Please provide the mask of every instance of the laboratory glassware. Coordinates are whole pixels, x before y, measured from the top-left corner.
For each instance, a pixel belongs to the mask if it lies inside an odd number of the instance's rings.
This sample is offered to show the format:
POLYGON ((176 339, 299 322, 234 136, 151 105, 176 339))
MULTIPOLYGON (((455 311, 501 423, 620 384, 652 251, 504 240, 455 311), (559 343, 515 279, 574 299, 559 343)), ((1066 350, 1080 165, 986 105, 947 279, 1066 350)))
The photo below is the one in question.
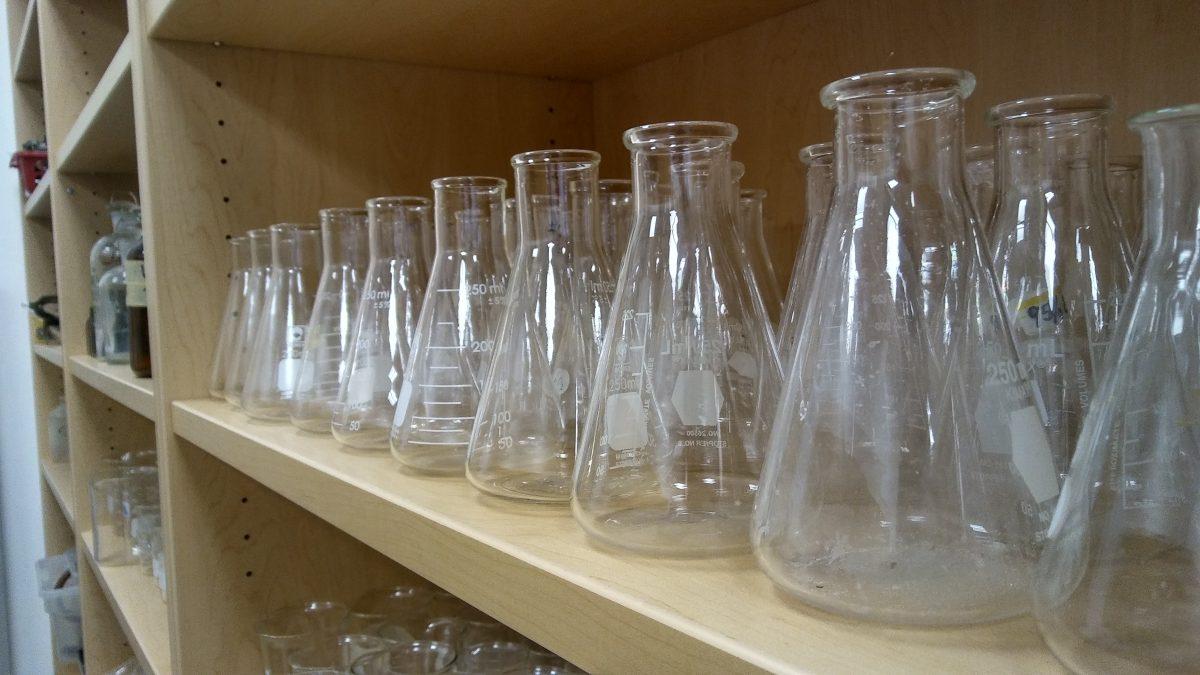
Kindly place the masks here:
POLYGON ((1083 429, 1038 568, 1034 590, 1034 612, 1043 636, 1056 655, 1075 672, 1193 672, 1200 661, 1200 529, 1200 388, 1200 267, 1196 266, 1200 245, 1200 104, 1143 113, 1129 123, 1142 136, 1146 192, 1143 212, 1147 246, 1113 342, 1107 351, 1106 366, 1083 429))
POLYGON ((1124 234, 1118 225, 1106 191, 1105 135, 1111 105, 1106 96, 1069 95, 1017 100, 995 106, 988 116, 996 131, 998 174, 996 204, 988 231, 991 257, 1018 352, 1039 394, 1046 415, 1043 420, 1057 471, 1065 476, 1083 419, 1094 396, 1104 350, 1111 338, 1129 281, 1131 264, 1124 234))
POLYGON ((572 508, 587 534, 602 542, 645 554, 702 557, 743 551, 749 547, 748 528, 763 455, 767 425, 777 403, 781 375, 772 332, 761 300, 739 259, 729 156, 738 128, 721 122, 672 122, 632 128, 624 133, 625 145, 632 151, 637 213, 613 301, 582 440, 577 449, 572 508))
POLYGON ((433 474, 462 474, 480 393, 494 345, 494 335, 504 308, 506 276, 500 272, 495 261, 493 239, 501 237, 506 180, 489 177, 450 177, 433 180, 437 251, 400 391, 389 439, 392 453, 402 465, 414 471, 433 474))
POLYGON ((1139 256, 1145 241, 1142 229, 1142 181, 1140 156, 1116 156, 1108 158, 1107 177, 1107 187, 1117 219, 1135 257, 1139 256))
POLYGON ((924 67, 856 75, 826 85, 821 102, 836 110, 836 184, 817 272, 773 428, 755 511, 753 538, 758 562, 780 589, 806 603, 837 613, 894 623, 944 625, 1000 619, 1027 611, 1034 562, 1059 486, 1035 398, 1018 359, 963 179, 963 103, 975 83, 970 72, 924 67))
POLYGON ((585 150, 548 150, 523 153, 513 157, 521 240, 517 264, 509 280, 503 317, 495 336, 494 356, 482 393, 468 451, 466 473, 469 480, 482 491, 504 497, 543 502, 568 502, 576 448, 587 412, 587 402, 614 289, 611 266, 597 238, 599 154, 585 150))
POLYGON ((105 473, 89 481, 89 493, 92 522, 92 548, 97 561, 103 565, 123 565, 134 563, 129 543, 125 536, 122 499, 127 484, 124 476, 114 473, 105 473))
POLYGON ((147 283, 145 272, 145 256, 143 244, 140 240, 126 256, 123 262, 126 274, 126 301, 129 317, 129 334, 130 366, 135 375, 140 378, 151 378, 152 370, 149 329, 147 283))
POLYGON ((101 298, 99 284, 104 274, 111 269, 121 266, 123 257, 140 239, 140 212, 137 203, 133 201, 113 200, 109 206, 109 214, 113 229, 112 233, 101 237, 93 246, 89 254, 92 295, 91 319, 92 333, 89 341, 94 344, 96 357, 107 360, 108 356, 115 348, 110 338, 109 324, 115 319, 106 315, 102 318, 101 298))
POLYGON ((256 626, 259 642, 264 675, 283 675, 291 672, 290 659, 293 654, 317 642, 331 640, 336 636, 338 627, 347 614, 346 606, 330 601, 310 601, 298 606, 290 606, 278 609, 259 621, 256 626))
POLYGON ((313 305, 321 257, 320 229, 310 225, 278 224, 270 227, 271 245, 270 276, 254 331, 254 342, 250 353, 242 397, 242 408, 252 417, 265 420, 287 420, 297 380, 301 376, 300 367, 308 323, 313 305))
POLYGON ((339 387, 337 413, 331 425, 334 438, 347 446, 365 449, 387 449, 388 435, 408 359, 427 279, 427 272, 421 246, 421 235, 430 219, 430 202, 426 197, 377 197, 368 201, 370 262, 356 316, 345 367, 339 387))
POLYGON ((384 652, 364 656, 355 663, 352 669, 353 675, 433 675, 450 672, 457 655, 453 646, 446 643, 424 640, 400 643, 384 652))
POLYGON ((965 174, 969 199, 975 211, 982 229, 989 232, 993 206, 996 194, 996 153, 993 145, 973 145, 966 150, 965 174))
POLYGON ((399 624, 411 635, 419 634, 425 628, 427 612, 432 600, 432 593, 425 587, 400 585, 369 590, 357 599, 351 606, 354 613, 359 615, 380 617, 387 622, 399 624))
POLYGON ((834 186, 833 144, 827 142, 806 146, 799 151, 798 158, 806 173, 805 212, 805 225, 794 261, 778 335, 780 356, 785 369, 790 360, 815 275, 829 208, 834 186))
POLYGON ((229 282, 220 325, 212 359, 209 381, 209 393, 212 398, 224 399, 226 383, 226 372, 239 317, 243 310, 248 292, 251 266, 249 240, 246 236, 229 237, 230 263, 229 282))
POLYGON ((599 180, 600 206, 600 237, 603 247, 611 262, 614 275, 619 273, 625 250, 629 239, 633 217, 633 195, 631 181, 619 179, 599 180))
POLYGON ((511 270, 515 266, 520 242, 520 225, 518 220, 515 196, 505 199, 504 216, 502 238, 505 260, 507 264, 507 269, 511 270))
POLYGON ((454 666, 454 672, 463 675, 494 675, 498 673, 505 673, 528 665, 528 648, 522 643, 510 641, 493 641, 474 644, 459 653, 454 666))
POLYGON ((271 237, 269 228, 251 230, 247 232, 247 246, 250 258, 250 266, 247 272, 244 297, 235 323, 225 370, 223 396, 229 402, 240 407, 250 358, 259 325, 258 321, 264 301, 270 291, 271 267, 271 237))
POLYGON ((773 327, 778 330, 780 316, 783 305, 783 298, 773 264, 769 253, 764 231, 763 203, 767 196, 766 191, 758 189, 740 189, 737 200, 739 232, 742 241, 745 260, 755 281, 773 327))
POLYGON ((319 212, 321 236, 322 267, 313 305, 304 335, 303 347, 290 406, 290 420, 295 427, 314 433, 330 433, 332 421, 341 415, 337 408, 339 388, 346 357, 349 352, 355 313, 359 307, 364 278, 369 259, 367 210, 363 208, 326 208, 319 212))

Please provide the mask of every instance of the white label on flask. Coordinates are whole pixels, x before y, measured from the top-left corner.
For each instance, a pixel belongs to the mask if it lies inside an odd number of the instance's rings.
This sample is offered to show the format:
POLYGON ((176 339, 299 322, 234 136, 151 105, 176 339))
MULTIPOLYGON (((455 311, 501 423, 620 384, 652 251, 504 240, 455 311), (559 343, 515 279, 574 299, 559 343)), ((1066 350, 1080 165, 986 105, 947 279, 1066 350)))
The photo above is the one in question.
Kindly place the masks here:
POLYGON ((742 351, 738 351, 731 355, 728 362, 731 368, 740 375, 749 379, 753 379, 757 377, 758 373, 757 363, 753 356, 746 352, 742 351))
POLYGON ((1053 464, 1051 451, 1036 407, 1030 406, 1010 413, 1009 424, 1013 463, 1036 501, 1041 503, 1060 494, 1057 473, 1053 464))
POLYGON ((375 369, 370 366, 365 366, 352 373, 347 384, 347 404, 352 407, 369 404, 374 399, 374 391, 375 369))
POLYGON ((130 307, 148 307, 147 288, 144 269, 144 261, 138 260, 126 260, 124 264, 126 275, 126 305, 130 307))
POLYGON ((644 447, 649 441, 647 422, 639 392, 625 392, 608 396, 606 401, 605 430, 609 446, 615 450, 628 450, 644 447))
POLYGON ((719 413, 724 400, 718 387, 715 372, 708 370, 684 371, 678 373, 671 397, 671 401, 682 424, 692 426, 714 426, 718 423, 719 413))
POLYGON ((300 369, 301 359, 297 358, 286 358, 279 361, 276 374, 276 386, 278 391, 283 392, 289 395, 294 391, 300 369))

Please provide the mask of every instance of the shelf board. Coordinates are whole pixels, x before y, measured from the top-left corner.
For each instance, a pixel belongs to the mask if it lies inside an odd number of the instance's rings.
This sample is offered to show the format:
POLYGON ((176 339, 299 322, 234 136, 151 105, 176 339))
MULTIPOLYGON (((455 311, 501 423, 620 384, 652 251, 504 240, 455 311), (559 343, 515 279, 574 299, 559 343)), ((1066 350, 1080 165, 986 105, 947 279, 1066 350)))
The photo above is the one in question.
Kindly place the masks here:
POLYGON ((47 459, 41 459, 41 471, 47 483, 65 518, 72 528, 75 529, 74 505, 72 493, 71 467, 69 462, 54 462, 47 459))
POLYGON ((61 345, 33 344, 33 350, 36 355, 52 364, 61 368, 63 365, 63 350, 61 345))
POLYGON ((608 552, 589 544, 567 509, 514 503, 482 496, 463 479, 428 479, 402 473, 387 452, 366 453, 343 450, 332 438, 299 433, 289 425, 256 423, 224 402, 204 399, 174 402, 172 414, 176 433, 224 462, 586 669, 615 671, 794 672, 800 671, 899 670, 1061 672, 1030 618, 956 630, 903 629, 846 620, 783 602, 749 555, 715 560, 660 560, 608 552))
POLYGON ((42 74, 39 39, 39 32, 36 8, 36 0, 30 0, 25 13, 16 49, 13 69, 14 73, 14 80, 21 82, 40 82, 42 74))
POLYGON ((155 420, 155 395, 152 379, 135 377, 128 364, 108 364, 93 357, 82 355, 70 357, 69 370, 72 375, 121 404, 150 419, 155 420))
POLYGON ((333 3, 322 0, 152 0, 146 4, 152 37, 448 67, 575 79, 593 79, 662 56, 801 6, 812 0, 722 0, 699 2, 692 0, 611 0, 601 3, 584 0, 489 0, 408 0, 388 2, 373 0, 343 0, 333 3))
POLYGON ((171 672, 167 607, 153 578, 145 574, 140 565, 105 566, 97 563, 92 541, 92 532, 86 531, 81 536, 88 562, 96 576, 132 648, 144 667, 157 674, 171 672))
POLYGON ((48 171, 39 182, 33 191, 26 199, 24 206, 24 215, 29 218, 49 218, 51 215, 51 204, 50 193, 51 175, 48 171))
POLYGON ((57 154, 58 170, 68 172, 107 173, 135 173, 137 168, 132 89, 131 59, 133 48, 131 38, 127 35, 70 129, 64 137, 57 154))

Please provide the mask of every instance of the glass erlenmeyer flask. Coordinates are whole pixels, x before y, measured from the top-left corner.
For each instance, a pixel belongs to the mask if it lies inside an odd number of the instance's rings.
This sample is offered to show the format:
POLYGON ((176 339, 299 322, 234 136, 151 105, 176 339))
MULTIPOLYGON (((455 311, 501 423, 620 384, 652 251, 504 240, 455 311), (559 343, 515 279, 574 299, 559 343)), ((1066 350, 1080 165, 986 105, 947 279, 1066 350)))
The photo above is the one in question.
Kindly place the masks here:
POLYGON ((614 275, 618 273, 630 235, 633 216, 633 202, 632 185, 629 180, 613 179, 599 180, 600 207, 599 236, 603 247, 612 265, 614 275))
POLYGON ((834 185, 833 154, 833 144, 827 142, 806 146, 799 151, 798 159, 805 168, 806 180, 805 207, 805 224, 800 244, 795 257, 778 333, 780 358, 786 369, 791 357, 818 264, 822 240, 826 227, 827 216, 834 185))
POLYGON ((1011 101, 994 107, 988 117, 996 128, 998 172, 996 204, 989 230, 991 256, 1019 354, 1033 381, 1044 406, 1046 431, 1058 472, 1065 476, 1083 419, 1093 397, 1105 347, 1109 344, 1129 279, 1131 266, 1124 237, 1112 211, 1105 184, 1105 149, 1106 119, 1112 107, 1106 96, 1070 95, 1011 101))
POLYGON ((320 229, 313 225, 279 224, 270 227, 271 247, 270 275, 254 332, 254 341, 249 356, 241 403, 245 412, 254 418, 268 420, 286 420, 300 370, 300 363, 320 270, 321 252, 320 229))
POLYGON ((427 279, 420 237, 430 219, 430 201, 426 197, 378 197, 368 201, 370 237, 370 263, 357 313, 350 349, 340 385, 338 413, 332 424, 333 435, 342 443, 351 447, 384 449, 388 447, 388 436, 408 359, 427 279))
POLYGON ((431 274, 437 253, 437 245, 436 226, 433 218, 431 216, 424 221, 420 237, 421 245, 421 249, 424 255, 425 270, 431 274))
POLYGON ((1142 208, 1141 191, 1142 187, 1141 164, 1141 156, 1111 156, 1108 161, 1107 174, 1107 188, 1117 219, 1135 257, 1139 256, 1145 243, 1141 225, 1142 217, 1142 208))
POLYGON ((225 393, 225 378, 233 342, 240 314, 243 310, 248 292, 251 269, 250 244, 248 237, 238 236, 229 238, 230 260, 229 284, 211 365, 209 384, 209 394, 214 398, 223 400, 225 393))
POLYGON ((749 545, 748 527, 762 459, 766 425, 778 399, 780 368, 765 310, 740 260, 729 155, 738 130, 733 125, 717 122, 676 122, 636 127, 625 132, 624 141, 633 154, 636 216, 613 302, 583 435, 578 448, 573 497, 574 515, 591 537, 624 548, 653 555, 706 556, 744 551, 749 545))
POLYGON ((996 154, 993 145, 973 145, 966 150, 965 174, 969 199, 979 220, 982 230, 989 231, 993 206, 996 192, 996 154))
POLYGON ((516 266, 509 281, 503 318, 496 334, 495 353, 477 413, 467 459, 467 477, 477 488, 492 494, 531 501, 568 502, 576 448, 586 415, 588 398, 613 292, 611 268, 596 236, 599 214, 597 173, 601 156, 587 150, 549 150, 523 153, 513 157, 522 243, 516 266))
POLYGON ((505 260, 510 271, 515 265, 520 244, 520 231, 515 198, 509 198, 505 200, 503 233, 502 240, 505 260))
POLYGON ((746 265, 748 265, 766 309, 768 318, 774 328, 778 329, 783 303, 783 298, 773 264, 770 257, 764 231, 763 203, 767 195, 766 191, 758 189, 740 189, 737 201, 739 232, 742 242, 746 265))
POLYGON ((1200 662, 1200 463, 1200 249, 1200 104, 1142 114, 1129 124, 1142 135, 1147 189, 1144 216, 1148 244, 1118 329, 1108 353, 1100 387, 1087 416, 1039 566, 1034 589, 1034 611, 1043 635, 1055 654, 1075 672, 1194 672, 1200 662))
POLYGON ((822 89, 822 102, 836 111, 836 185, 810 305, 805 314, 771 437, 755 514, 754 545, 760 565, 783 591, 822 609, 874 620, 929 625, 971 623, 1015 615, 1027 610, 1034 559, 1059 487, 1036 402, 1019 362, 963 180, 962 103, 974 86, 973 75, 959 70, 930 68, 871 73, 838 80, 822 89))
POLYGON ((271 240, 269 228, 249 230, 247 236, 250 259, 250 266, 247 274, 245 298, 231 340, 227 365, 224 378, 224 397, 230 403, 240 407, 249 363, 263 302, 269 290, 271 254, 271 240))
POLYGON ((338 393, 346 356, 349 352, 353 321, 359 304, 365 272, 369 259, 367 210, 363 208, 329 208, 320 210, 321 247, 323 262, 311 315, 308 320, 295 387, 291 400, 290 419, 293 425, 303 430, 316 433, 330 433, 337 407, 338 393))
POLYGON ((392 453, 403 466, 418 472, 437 474, 462 474, 483 379, 494 347, 494 334, 503 311, 506 277, 497 270, 493 240, 501 236, 506 180, 488 177, 452 177, 433 180, 437 251, 403 380, 389 437, 392 453))
POLYGON ((141 239, 140 206, 134 201, 112 200, 109 205, 109 214, 113 229, 112 233, 104 236, 96 241, 89 253, 89 261, 91 276, 92 302, 90 324, 92 333, 89 337, 89 347, 93 347, 90 353, 100 359, 108 359, 117 348, 111 336, 115 331, 112 325, 119 318, 108 313, 111 303, 101 303, 100 282, 105 273, 122 265, 123 258, 141 239))

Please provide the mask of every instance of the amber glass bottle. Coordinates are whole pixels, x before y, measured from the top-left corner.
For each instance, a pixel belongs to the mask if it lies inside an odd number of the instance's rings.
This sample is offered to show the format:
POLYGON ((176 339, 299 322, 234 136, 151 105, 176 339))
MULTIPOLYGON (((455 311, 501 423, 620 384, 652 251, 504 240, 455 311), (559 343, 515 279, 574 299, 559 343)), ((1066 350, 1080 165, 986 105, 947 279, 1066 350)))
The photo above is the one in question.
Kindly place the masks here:
POLYGON ((131 369, 137 377, 147 378, 151 376, 151 361, 148 314, 147 289, 144 262, 144 246, 140 241, 128 254, 124 263, 126 274, 126 303, 129 312, 130 330, 130 361, 131 369))

